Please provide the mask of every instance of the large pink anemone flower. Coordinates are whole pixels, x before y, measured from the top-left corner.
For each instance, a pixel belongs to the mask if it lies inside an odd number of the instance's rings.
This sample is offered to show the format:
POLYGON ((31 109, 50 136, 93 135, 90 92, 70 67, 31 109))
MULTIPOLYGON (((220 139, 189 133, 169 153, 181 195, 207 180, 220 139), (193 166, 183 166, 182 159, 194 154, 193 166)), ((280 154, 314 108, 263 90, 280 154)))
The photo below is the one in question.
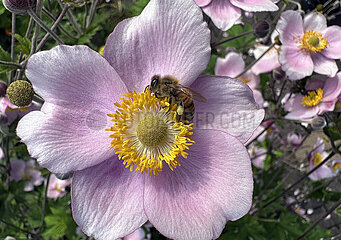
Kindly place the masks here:
POLYGON ((250 158, 244 145, 265 115, 253 99, 251 89, 238 80, 223 77, 198 75, 205 69, 210 57, 210 33, 199 9, 191 0, 151 0, 140 15, 119 23, 106 42, 104 57, 85 46, 58 46, 50 50, 37 53, 29 59, 26 74, 36 91, 45 101, 40 111, 30 112, 18 122, 17 134, 27 146, 30 153, 44 167, 55 173, 74 172, 71 187, 71 197, 73 217, 84 233, 97 239, 117 239, 132 233, 148 220, 164 235, 173 239, 215 239, 220 235, 227 221, 239 219, 249 211, 251 205, 253 184, 250 158), (193 125, 175 121, 174 108, 163 101, 143 91, 155 74, 163 76, 170 75, 180 80, 182 85, 191 87, 207 99, 206 103, 195 102, 196 112, 193 125))
POLYGON ((311 121, 314 116, 323 114, 324 112, 333 111, 338 98, 341 92, 341 71, 335 77, 329 78, 325 81, 316 78, 311 80, 306 84, 305 88, 307 92, 306 95, 299 94, 295 94, 285 105, 285 109, 289 112, 285 117, 287 119, 305 121, 311 121))
POLYGON ((225 31, 229 29, 240 20, 241 16, 241 10, 249 12, 273 11, 277 11, 278 9, 277 5, 275 4, 276 0, 194 0, 198 6, 202 7, 202 10, 211 18, 213 22, 217 27, 223 31, 225 31))
POLYGON ((280 47, 279 56, 279 61, 290 80, 298 80, 310 75, 314 72, 332 77, 334 77, 338 70, 338 68, 334 59, 341 59, 341 27, 337 26, 333 26, 327 27, 327 22, 325 17, 321 14, 317 12, 313 12, 306 15, 303 20, 299 12, 289 10, 282 13, 281 17, 276 26, 282 46, 280 47))

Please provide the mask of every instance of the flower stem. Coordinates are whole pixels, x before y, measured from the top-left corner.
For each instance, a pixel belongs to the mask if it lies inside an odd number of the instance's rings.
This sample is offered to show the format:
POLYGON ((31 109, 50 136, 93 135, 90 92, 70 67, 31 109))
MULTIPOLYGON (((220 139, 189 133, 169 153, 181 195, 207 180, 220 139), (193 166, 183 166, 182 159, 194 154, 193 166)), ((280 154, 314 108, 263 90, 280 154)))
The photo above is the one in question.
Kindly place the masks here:
POLYGON ((90 8, 89 18, 87 24, 86 23, 86 28, 88 28, 90 26, 93 19, 93 18, 96 8, 98 1, 99 0, 93 0, 90 8))
POLYGON ((256 59, 249 65, 237 76, 234 78, 239 78, 241 76, 254 66, 260 59, 264 56, 274 47, 276 43, 272 43, 266 51, 257 59, 256 59))
MULTIPOLYGON (((14 36, 15 32, 16 18, 16 14, 14 13, 12 13, 12 22, 11 39, 11 61, 14 62, 15 54, 15 38, 14 36)), ((10 73, 10 78, 9 82, 11 83, 12 82, 14 78, 15 70, 12 70, 10 73)))
POLYGON ((37 234, 38 236, 42 230, 42 229, 44 225, 44 221, 46 210, 47 197, 48 187, 50 179, 51 173, 49 173, 46 180, 45 181, 45 187, 44 198, 41 213, 42 211, 41 219, 41 223, 38 229, 37 234))
MULTIPOLYGON (((67 15, 66 13, 68 19, 71 23, 76 31, 77 31, 79 35, 83 35, 83 33, 80 27, 77 22, 76 18, 75 17, 72 13, 71 11, 67 11, 67 15)), ((63 4, 61 0, 58 0, 58 2, 61 8, 63 8, 63 4)))
POLYGON ((32 9, 29 9, 28 12, 31 17, 35 20, 37 24, 53 37, 59 44, 63 44, 63 41, 42 21, 32 9))
POLYGON ((14 62, 8 62, 0 60, 0 65, 11 66, 21 69, 23 67, 19 64, 14 62))
MULTIPOLYGON (((51 28, 51 31, 54 31, 55 29, 61 21, 66 13, 70 7, 70 5, 69 4, 65 4, 63 9, 59 16, 54 23, 51 28)), ((50 35, 48 32, 40 42, 37 48, 37 51, 39 51, 45 43, 49 37, 50 35)))
POLYGON ((227 39, 217 43, 213 43, 212 46, 215 47, 231 41, 242 37, 246 36, 250 34, 252 34, 256 31, 255 30, 251 30, 246 32, 239 34, 241 35, 233 36, 227 39))

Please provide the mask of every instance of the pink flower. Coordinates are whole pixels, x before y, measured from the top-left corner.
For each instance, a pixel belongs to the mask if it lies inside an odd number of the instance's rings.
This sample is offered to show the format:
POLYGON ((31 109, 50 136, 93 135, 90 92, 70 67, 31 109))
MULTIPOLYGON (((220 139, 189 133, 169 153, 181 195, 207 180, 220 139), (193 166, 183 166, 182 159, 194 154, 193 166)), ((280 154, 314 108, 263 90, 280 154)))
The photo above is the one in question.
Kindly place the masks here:
POLYGON ((57 178, 54 174, 51 174, 48 187, 47 196, 47 197, 52 198, 56 200, 58 197, 62 197, 67 193, 65 189, 65 187, 66 187, 71 184, 71 180, 69 179, 65 180, 61 180, 57 178))
POLYGON ((201 7, 204 12, 210 17, 215 25, 222 30, 225 31, 232 27, 241 17, 241 9, 248 12, 274 11, 278 11, 278 7, 273 3, 277 1, 265 0, 195 0, 196 4, 201 7))
POLYGON ((279 61, 290 80, 298 80, 310 75, 314 72, 334 77, 338 70, 335 60, 341 58, 341 28, 335 25, 327 28, 326 18, 321 14, 317 12, 312 12, 306 15, 303 20, 299 12, 290 10, 282 13, 281 17, 276 26, 276 28, 279 33, 279 38, 282 44, 279 54, 279 61))
MULTIPOLYGON (((309 162, 309 170, 313 169, 313 168, 321 163, 328 155, 328 153, 324 151, 325 145, 323 139, 322 139, 318 137, 313 149, 309 154, 308 158, 309 162)), ((317 181, 322 179, 329 178, 335 176, 335 172, 332 167, 328 166, 326 165, 328 164, 324 164, 308 176, 313 181, 317 181)))
POLYGON ((139 228, 132 233, 122 238, 116 240, 144 240, 148 238, 145 238, 145 233, 143 229, 141 228, 139 228))
POLYGON ((19 107, 11 103, 9 99, 6 97, 0 97, 0 112, 6 116, 7 118, 7 123, 5 123, 9 125, 12 123, 19 117, 21 117, 28 113, 29 112, 34 110, 38 110, 41 108, 40 107, 37 103, 33 103, 33 101, 29 106, 25 107, 19 107))
POLYGON ((249 152, 253 165, 258 168, 263 169, 264 169, 264 162, 267 156, 267 150, 263 148, 259 148, 255 146, 251 146, 248 151, 250 151, 249 152))
POLYGON ((56 173, 74 172, 71 187, 71 201, 73 217, 84 233, 97 239, 114 239, 121 238, 133 232, 149 220, 160 233, 172 239, 210 239, 219 237, 227 221, 239 219, 249 211, 251 205, 253 184, 250 158, 243 144, 252 134, 264 117, 264 110, 259 108, 253 99, 251 90, 238 80, 215 76, 198 76, 206 67, 210 57, 210 33, 200 10, 191 0, 151 0, 140 16, 125 20, 118 24, 106 43, 104 57, 85 46, 58 46, 50 50, 37 53, 28 60, 26 75, 32 83, 36 93, 43 97, 45 102, 41 110, 32 112, 23 117, 18 124, 17 133, 27 146, 30 153, 43 166, 56 173), (196 113, 193 126, 174 121, 175 110, 164 101, 143 92, 155 74, 162 76, 170 75, 179 79, 182 85, 191 87, 207 99, 206 103, 195 102, 196 113))
POLYGON ((294 132, 289 132, 287 135, 287 144, 292 145, 290 146, 296 147, 300 146, 300 145, 302 142, 302 135, 298 134, 294 132))
POLYGON ((36 169, 34 160, 25 161, 21 160, 11 160, 11 165, 10 180, 16 180, 14 181, 25 180, 29 180, 29 181, 26 186, 25 185, 24 191, 32 191, 34 187, 34 186, 38 186, 41 185, 44 179, 41 175, 40 171, 36 169))
MULTIPOLYGON (((215 67, 215 73, 216 75, 232 77, 233 78, 237 77, 245 68, 245 63, 242 57, 242 55, 234 52, 231 52, 226 55, 224 59, 222 58, 217 58, 216 64, 215 67)), ((260 91, 256 89, 258 87, 260 80, 259 76, 256 75, 250 70, 244 74, 240 77, 238 79, 246 84, 252 89, 254 98, 258 105, 262 107, 264 104, 264 100, 260 91)))
POLYGON ((294 95, 290 100, 285 103, 285 109, 290 112, 284 117, 287 119, 307 121, 310 121, 314 116, 319 115, 325 112, 334 110, 334 107, 338 97, 341 92, 341 71, 333 78, 329 78, 325 81, 318 79, 313 79, 307 83, 306 87, 307 95, 298 94, 294 95))

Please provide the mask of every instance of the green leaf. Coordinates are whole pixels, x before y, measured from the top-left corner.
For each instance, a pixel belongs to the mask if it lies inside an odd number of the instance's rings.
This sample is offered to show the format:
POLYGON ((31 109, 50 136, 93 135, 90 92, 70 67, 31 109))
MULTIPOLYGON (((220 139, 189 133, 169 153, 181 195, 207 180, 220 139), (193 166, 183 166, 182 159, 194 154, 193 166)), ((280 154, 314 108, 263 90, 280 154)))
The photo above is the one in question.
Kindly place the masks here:
POLYGON ((18 50, 23 53, 27 55, 31 54, 30 53, 31 47, 31 41, 27 38, 23 37, 18 34, 13 34, 14 37, 18 40, 19 44, 16 46, 17 50, 18 50))
POLYGON ((0 15, 2 15, 5 11, 6 10, 3 4, 1 2, 0 7, 0 15))
POLYGON ((9 53, 6 51, 0 46, 0 60, 6 61, 10 62, 11 61, 11 57, 10 53, 9 53))

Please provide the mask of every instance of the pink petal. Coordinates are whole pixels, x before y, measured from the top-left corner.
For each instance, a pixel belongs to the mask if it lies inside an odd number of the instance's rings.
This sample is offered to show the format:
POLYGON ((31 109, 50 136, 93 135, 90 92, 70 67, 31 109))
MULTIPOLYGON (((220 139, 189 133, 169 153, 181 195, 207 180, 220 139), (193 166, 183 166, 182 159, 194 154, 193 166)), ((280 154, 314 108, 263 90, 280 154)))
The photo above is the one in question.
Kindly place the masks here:
POLYGON ((320 32, 320 33, 327 28, 327 21, 325 17, 320 13, 316 12, 313 11, 306 15, 305 16, 303 20, 304 24, 304 31, 306 32, 311 31, 320 32))
POLYGON ((255 100, 255 101, 259 106, 261 109, 264 105, 264 100, 262 95, 260 91, 255 89, 251 90, 253 91, 253 96, 255 100))
POLYGON ((308 82, 307 83, 305 87, 306 90, 309 91, 315 90, 319 88, 323 89, 325 84, 325 82, 324 81, 320 79, 315 78, 313 79, 308 82))
POLYGON ((144 177, 141 173, 130 172, 117 158, 113 158, 93 167, 88 168, 84 170, 75 172, 72 181, 71 194, 71 198, 73 218, 80 227, 84 233, 97 239, 115 239, 126 236, 141 226, 147 219, 144 213, 143 206, 143 193, 144 177))
POLYGON ((124 237, 123 240, 144 240, 145 238, 145 233, 143 229, 141 228, 139 228, 132 233, 124 237))
POLYGON ((195 130, 193 139, 197 142, 189 148, 189 159, 179 159, 181 165, 173 171, 166 167, 158 176, 146 177, 144 200, 144 206, 146 214, 151 223, 164 235, 172 239, 214 239, 218 238, 225 225, 227 220, 237 220, 247 213, 251 207, 252 199, 253 182, 250 158, 244 146, 235 138, 221 131, 207 130, 195 130))
MULTIPOLYGON (((278 60, 278 52, 276 48, 272 48, 269 52, 262 57, 251 69, 257 75, 261 74, 259 73, 264 73, 269 72, 281 66, 278 60)), ((269 47, 269 46, 260 45, 262 46, 257 46, 254 51, 254 55, 257 60, 269 47)))
POLYGON ((245 83, 253 90, 257 88, 260 82, 260 78, 259 76, 254 74, 251 70, 249 70, 241 76, 241 78, 245 79, 249 82, 245 83))
POLYGON ((325 83, 323 90, 323 101, 332 101, 338 98, 338 97, 341 93, 341 72, 340 72, 333 78, 328 78, 326 82, 325 83))
POLYGON ((201 76, 190 86, 196 91, 202 94, 208 101, 204 103, 200 102, 195 102, 196 113, 195 113, 194 124, 196 128, 207 129, 219 129, 225 131, 234 136, 244 143, 249 139, 254 131, 260 124, 264 117, 264 110, 259 107, 255 102, 253 98, 253 93, 247 85, 236 79, 214 76, 201 76))
POLYGON ((321 54, 317 53, 318 54, 312 54, 311 57, 313 61, 314 65, 314 71, 317 73, 329 76, 330 77, 334 77, 338 70, 335 60, 330 59, 325 57, 321 54))
POLYGON ((217 75, 224 76, 235 77, 243 71, 245 67, 245 63, 242 57, 242 55, 235 52, 230 52, 224 57, 226 58, 217 58, 216 64, 215 67, 215 74, 217 75))
POLYGON ((325 57, 333 59, 340 59, 341 57, 341 27, 339 26, 334 25, 325 29, 322 33, 323 37, 327 38, 328 44, 326 48, 321 52, 325 57))
POLYGON ((313 117, 316 116, 319 110, 319 107, 317 106, 313 107, 309 107, 301 104, 303 96, 304 95, 299 94, 295 96, 293 100, 292 110, 285 116, 286 119, 297 120, 309 120, 313 117))
POLYGON ((223 31, 225 31, 229 29, 235 24, 237 24, 237 21, 240 19, 241 15, 241 11, 239 8, 232 5, 229 0, 213 0, 210 4, 204 7, 203 6, 203 11, 210 17, 215 25, 216 26, 223 31))
POLYGON ((11 165, 10 180, 13 180, 18 181, 22 179, 22 175, 25 171, 25 167, 26 167, 25 161, 21 160, 11 160, 11 165))
POLYGON ((268 0, 230 0, 230 1, 233 5, 242 9, 245 11, 253 12, 268 11, 276 11, 279 9, 277 5, 272 2, 274 1, 268 0))
POLYGON ((302 37, 304 33, 303 26, 303 21, 301 16, 300 13, 292 10, 289 10, 282 13, 280 18, 278 22, 277 21, 276 30, 277 30, 279 34, 279 38, 283 45, 282 47, 284 47, 284 45, 288 45, 295 46, 297 45, 296 40, 297 42, 297 39, 302 37))
POLYGON ((157 74, 162 76, 167 75, 171 75, 180 80, 183 85, 190 85, 206 67, 210 57, 210 33, 205 22, 204 23, 202 13, 198 6, 192 1, 184 0, 180 1, 166 0, 151 0, 142 13, 138 16, 124 21, 118 24, 113 32, 109 37, 106 44, 104 52, 104 56, 116 70, 127 86, 130 91, 143 91, 150 82, 152 77, 157 74))
POLYGON ((95 165, 113 155, 113 150, 109 149, 110 143, 109 132, 103 130, 111 125, 110 120, 106 115, 115 111, 114 102, 120 101, 121 94, 128 91, 113 68, 99 54, 84 46, 69 47, 65 46, 58 46, 49 51, 39 52, 30 58, 26 74, 32 82, 36 92, 46 100, 41 111, 32 112, 21 119, 17 128, 17 134, 27 146, 31 156, 36 158, 41 165, 53 172, 64 173, 71 171, 78 170, 95 165))
POLYGON ((211 0, 194 0, 195 3, 200 7, 206 6, 207 5, 213 1, 211 0))
POLYGON ((321 102, 318 104, 319 110, 317 114, 319 115, 325 112, 332 111, 334 110, 335 106, 337 100, 335 99, 331 101, 325 101, 321 102))
POLYGON ((279 61, 282 65, 283 72, 284 70, 290 80, 298 80, 311 75, 313 71, 314 67, 314 65, 311 57, 310 54, 302 51, 300 51, 300 48, 288 46, 282 45, 279 54, 279 61))

